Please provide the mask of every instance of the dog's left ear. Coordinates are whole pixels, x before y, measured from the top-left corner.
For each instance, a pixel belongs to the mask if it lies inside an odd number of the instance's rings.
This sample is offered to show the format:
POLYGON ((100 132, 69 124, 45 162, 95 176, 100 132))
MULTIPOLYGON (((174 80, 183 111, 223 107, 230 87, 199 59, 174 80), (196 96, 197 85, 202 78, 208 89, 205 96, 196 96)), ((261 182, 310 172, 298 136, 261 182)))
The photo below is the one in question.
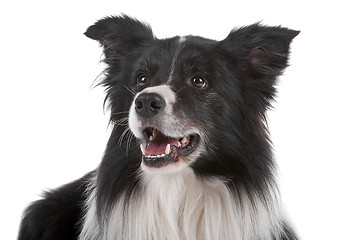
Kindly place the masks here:
POLYGON ((260 78, 264 76, 271 77, 275 77, 281 74, 282 72, 287 66, 289 51, 289 47, 291 42, 300 32, 281 27, 269 27, 258 24, 252 25, 234 30, 229 34, 227 38, 222 41, 221 44, 230 54, 235 54, 235 58, 239 60, 240 67, 253 77, 256 78, 260 78))

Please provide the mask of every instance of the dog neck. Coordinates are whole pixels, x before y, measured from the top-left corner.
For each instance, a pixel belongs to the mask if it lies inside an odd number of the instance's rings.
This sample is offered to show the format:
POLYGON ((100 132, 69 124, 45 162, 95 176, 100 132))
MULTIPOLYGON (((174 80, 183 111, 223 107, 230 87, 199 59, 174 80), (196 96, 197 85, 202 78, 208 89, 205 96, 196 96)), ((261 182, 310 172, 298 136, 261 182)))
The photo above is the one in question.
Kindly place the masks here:
POLYGON ((142 173, 142 188, 130 197, 123 194, 115 204, 108 219, 102 222, 98 221, 96 213, 96 187, 89 196, 87 213, 80 239, 105 239, 109 240, 132 239, 234 239, 250 240, 256 235, 256 239, 274 239, 274 236, 280 236, 281 214, 275 191, 272 191, 272 202, 261 200, 260 197, 249 196, 244 192, 238 197, 228 189, 226 181, 218 178, 201 178, 196 176, 191 168, 187 167, 179 172, 170 174, 154 174, 142 173))

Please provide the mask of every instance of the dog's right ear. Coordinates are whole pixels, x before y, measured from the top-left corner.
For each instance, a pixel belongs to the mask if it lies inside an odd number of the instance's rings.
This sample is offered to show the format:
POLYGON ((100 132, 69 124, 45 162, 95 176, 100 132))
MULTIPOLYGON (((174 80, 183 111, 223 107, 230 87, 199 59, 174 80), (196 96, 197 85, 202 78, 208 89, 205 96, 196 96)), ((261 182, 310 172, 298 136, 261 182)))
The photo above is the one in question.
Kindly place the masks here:
POLYGON ((114 52, 116 54, 125 55, 129 52, 142 45, 154 39, 154 36, 150 27, 147 25, 135 19, 125 15, 120 16, 115 16, 107 17, 98 21, 93 25, 88 28, 84 34, 88 37, 92 39, 97 40, 103 46, 105 55, 107 58, 113 56, 114 52))

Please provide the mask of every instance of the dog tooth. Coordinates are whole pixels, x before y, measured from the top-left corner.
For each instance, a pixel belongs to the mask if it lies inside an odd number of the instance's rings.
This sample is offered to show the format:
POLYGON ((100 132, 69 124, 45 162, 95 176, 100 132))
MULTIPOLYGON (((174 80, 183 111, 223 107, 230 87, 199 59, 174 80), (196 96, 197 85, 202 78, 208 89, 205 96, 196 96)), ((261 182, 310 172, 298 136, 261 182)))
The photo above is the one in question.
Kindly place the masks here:
POLYGON ((161 154, 160 157, 165 157, 165 154, 161 154))
POLYGON ((163 154, 168 155, 170 152, 170 144, 167 144, 165 151, 165 153, 163 154))
POLYGON ((184 137, 183 137, 180 142, 182 143, 180 144, 185 144, 189 142, 188 136, 184 137))
POLYGON ((144 144, 140 144, 140 148, 143 155, 145 156, 146 153, 144 144))
POLYGON ((153 140, 153 136, 150 136, 149 139, 151 142, 153 140))

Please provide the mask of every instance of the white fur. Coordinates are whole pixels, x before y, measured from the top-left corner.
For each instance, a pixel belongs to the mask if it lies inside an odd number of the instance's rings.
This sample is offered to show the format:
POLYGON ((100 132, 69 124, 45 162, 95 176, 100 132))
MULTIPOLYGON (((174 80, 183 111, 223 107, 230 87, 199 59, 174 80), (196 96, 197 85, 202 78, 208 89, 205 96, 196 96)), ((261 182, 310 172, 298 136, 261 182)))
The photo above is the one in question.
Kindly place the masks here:
POLYGON ((143 128, 143 124, 139 119, 135 110, 135 101, 138 96, 143 93, 156 93, 160 95, 165 101, 164 117, 173 115, 172 114, 172 107, 176 100, 176 96, 174 92, 172 91, 170 86, 166 85, 163 85, 159 86, 149 87, 144 89, 140 92, 135 95, 133 102, 130 108, 129 115, 129 125, 131 130, 137 138, 142 138, 143 136, 141 129, 143 128))
POLYGON ((200 178, 196 176, 191 168, 187 167, 180 171, 170 174, 160 174, 142 173, 142 190, 136 195, 130 196, 130 202, 127 206, 124 201, 124 196, 121 196, 113 208, 109 220, 102 223, 98 223, 95 212, 96 188, 90 193, 87 204, 87 212, 81 235, 79 240, 118 240, 122 239, 137 240, 160 240, 164 239, 179 240, 186 239, 190 240, 201 239, 223 239, 254 240, 258 239, 269 240, 280 235, 280 223, 282 219, 276 189, 271 190, 272 197, 267 204, 257 197, 252 204, 244 191, 240 197, 231 195, 223 180, 216 178, 200 178))
POLYGON ((178 58, 178 56, 183 47, 183 43, 187 40, 187 37, 185 36, 180 36, 178 40, 178 46, 177 46, 175 54, 172 60, 171 69, 170 67, 170 72, 168 80, 166 84, 168 84, 173 80, 173 76, 175 68, 175 64, 178 58))

